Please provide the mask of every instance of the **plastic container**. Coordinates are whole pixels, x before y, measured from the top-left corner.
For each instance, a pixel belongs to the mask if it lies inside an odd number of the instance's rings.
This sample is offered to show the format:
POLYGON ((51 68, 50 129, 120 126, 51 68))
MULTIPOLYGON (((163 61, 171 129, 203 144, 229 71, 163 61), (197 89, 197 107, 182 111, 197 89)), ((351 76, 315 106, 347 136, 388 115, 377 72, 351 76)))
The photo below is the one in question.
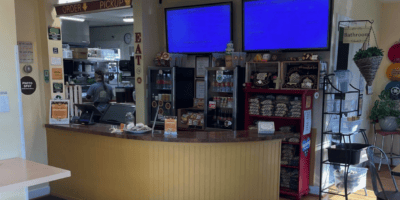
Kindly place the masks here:
POLYGON ((66 59, 72 59, 73 57, 73 55, 72 50, 67 49, 63 49, 63 58, 66 59))
POLYGON ((357 101, 355 100, 342 100, 342 106, 340 109, 340 100, 328 100, 327 103, 327 112, 334 113, 339 113, 341 109, 343 113, 344 112, 347 112, 356 111, 357 105, 357 101))
MULTIPOLYGON (((349 167, 349 172, 347 178, 347 192, 349 193, 353 193, 361 189, 366 188, 366 184, 368 168, 349 167)), ((344 180, 344 169, 343 167, 340 171, 336 170, 334 173, 335 181, 335 185, 338 191, 340 191, 344 190, 345 185, 344 180)))
POLYGON ((350 87, 349 85, 352 79, 353 75, 351 71, 349 70, 337 70, 336 69, 335 74, 337 81, 338 86, 337 89, 338 89, 342 92, 348 92, 350 87))
POLYGON ((346 164, 355 165, 364 162, 368 160, 366 149, 371 145, 367 144, 347 143, 344 143, 340 144, 334 145, 329 148, 327 148, 328 150, 328 161, 334 163, 342 163, 346 164))
MULTIPOLYGON (((362 119, 354 121, 347 121, 347 118, 342 118, 341 122, 342 124, 340 129, 340 133, 345 134, 351 134, 359 130, 359 126, 361 125, 362 121, 362 119)), ((339 133, 339 119, 338 117, 336 118, 332 118, 329 126, 332 130, 332 132, 337 133, 339 133)))

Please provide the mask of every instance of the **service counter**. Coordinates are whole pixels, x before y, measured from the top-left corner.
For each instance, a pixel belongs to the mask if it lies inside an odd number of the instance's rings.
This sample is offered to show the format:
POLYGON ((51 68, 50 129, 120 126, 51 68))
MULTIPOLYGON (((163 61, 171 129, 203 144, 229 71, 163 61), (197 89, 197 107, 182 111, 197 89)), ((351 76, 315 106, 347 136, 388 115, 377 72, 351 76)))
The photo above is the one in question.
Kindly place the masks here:
POLYGON ((294 136, 292 134, 276 133, 272 135, 260 135, 255 131, 181 131, 175 136, 166 136, 160 131, 139 135, 110 133, 110 125, 98 124, 93 126, 73 125, 46 125, 48 149, 48 159, 49 165, 69 170, 72 177, 50 183, 52 194, 69 199, 94 199, 98 200, 107 199, 168 199, 172 200, 185 199, 214 199, 218 200, 227 199, 264 199, 268 200, 279 199, 280 166, 281 152, 281 139, 294 136))

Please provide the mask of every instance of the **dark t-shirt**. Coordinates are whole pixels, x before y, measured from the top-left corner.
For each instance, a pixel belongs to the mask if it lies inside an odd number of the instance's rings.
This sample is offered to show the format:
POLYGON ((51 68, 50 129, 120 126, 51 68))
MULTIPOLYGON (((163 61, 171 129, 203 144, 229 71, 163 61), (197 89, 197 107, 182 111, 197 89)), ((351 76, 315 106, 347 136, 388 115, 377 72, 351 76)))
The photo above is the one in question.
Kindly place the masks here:
POLYGON ((98 109, 103 112, 107 107, 108 102, 112 100, 114 96, 112 88, 110 85, 106 84, 107 90, 104 89, 103 83, 99 82, 96 83, 90 86, 89 90, 87 92, 87 96, 91 96, 92 101, 96 104, 98 104, 98 109))

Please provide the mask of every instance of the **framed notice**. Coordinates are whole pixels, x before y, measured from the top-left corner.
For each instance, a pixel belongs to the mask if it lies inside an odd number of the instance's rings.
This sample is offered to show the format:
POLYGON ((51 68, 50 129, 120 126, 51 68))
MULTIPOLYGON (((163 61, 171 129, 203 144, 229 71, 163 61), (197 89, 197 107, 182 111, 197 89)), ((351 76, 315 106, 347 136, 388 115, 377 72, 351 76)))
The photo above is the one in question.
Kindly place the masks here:
POLYGON ((33 43, 31 42, 18 42, 19 54, 19 59, 20 63, 32 63, 34 62, 33 53, 33 43))
POLYGON ((196 97, 194 98, 203 99, 205 98, 205 81, 203 80, 196 80, 195 91, 196 89, 196 97))
POLYGON ((50 118, 49 123, 52 124, 69 124, 69 100, 50 100, 50 118))
POLYGON ((206 68, 210 66, 210 57, 204 56, 199 57, 201 56, 197 57, 196 58, 196 77, 205 77, 206 73, 206 68))

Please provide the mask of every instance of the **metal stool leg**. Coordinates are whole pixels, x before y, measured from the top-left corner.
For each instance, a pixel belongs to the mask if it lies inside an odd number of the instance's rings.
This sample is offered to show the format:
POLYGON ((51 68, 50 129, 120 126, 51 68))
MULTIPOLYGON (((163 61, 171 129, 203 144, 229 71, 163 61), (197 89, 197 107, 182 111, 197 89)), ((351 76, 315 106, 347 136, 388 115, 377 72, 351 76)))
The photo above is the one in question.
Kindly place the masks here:
MULTIPOLYGON (((383 157, 383 155, 381 152, 380 160, 378 170, 379 172, 380 170, 383 157)), ((385 136, 382 136, 382 143, 381 141, 382 145, 381 147, 383 150, 384 146, 384 140, 385 136)))

